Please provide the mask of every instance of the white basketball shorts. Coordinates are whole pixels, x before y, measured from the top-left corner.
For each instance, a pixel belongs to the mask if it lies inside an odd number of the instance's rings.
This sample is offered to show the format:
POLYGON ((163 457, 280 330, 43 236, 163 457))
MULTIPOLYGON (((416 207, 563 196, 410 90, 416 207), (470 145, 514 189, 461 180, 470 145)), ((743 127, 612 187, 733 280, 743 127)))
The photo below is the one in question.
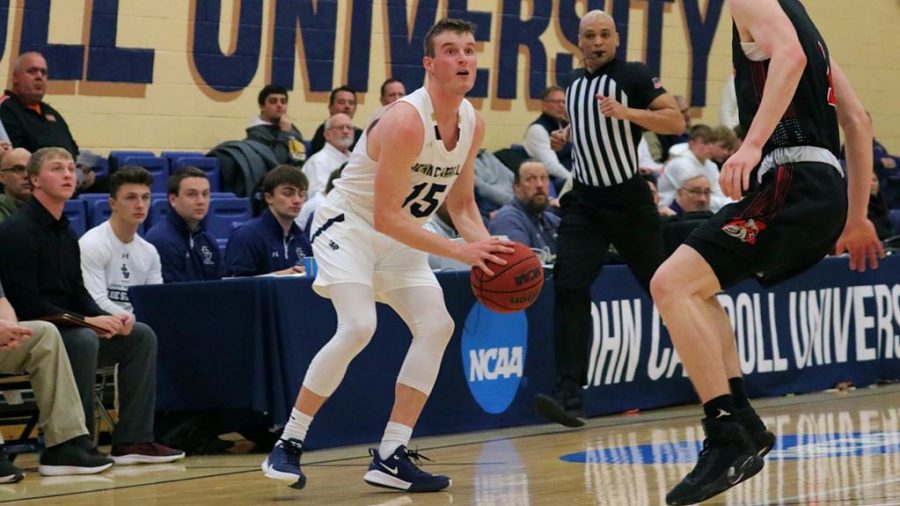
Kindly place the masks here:
POLYGON ((378 300, 378 295, 402 288, 417 286, 440 286, 428 263, 428 254, 410 247, 378 231, 371 225, 352 211, 339 195, 332 192, 327 199, 316 211, 311 230, 312 247, 318 266, 318 272, 312 288, 320 295, 329 298, 329 286, 344 283, 358 283, 372 287, 378 300))

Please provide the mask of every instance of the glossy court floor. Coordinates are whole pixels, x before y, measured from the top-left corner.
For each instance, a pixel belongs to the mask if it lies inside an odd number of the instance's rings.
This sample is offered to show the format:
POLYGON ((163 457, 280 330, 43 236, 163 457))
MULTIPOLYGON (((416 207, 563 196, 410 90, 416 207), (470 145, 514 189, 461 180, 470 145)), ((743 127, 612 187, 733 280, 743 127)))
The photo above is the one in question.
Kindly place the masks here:
MULTIPOLYGON (((435 460, 425 468, 450 475, 455 483, 447 492, 431 494, 406 494, 379 490, 364 484, 362 477, 369 459, 364 446, 308 452, 303 458, 309 481, 306 490, 297 491, 263 477, 259 471, 260 455, 236 455, 189 458, 179 464, 119 467, 97 476, 69 478, 40 478, 34 455, 21 456, 18 462, 28 473, 23 483, 0 486, 0 500, 43 505, 101 505, 239 504, 382 505, 661 505, 666 492, 692 467, 702 437, 696 405, 623 416, 593 418, 586 429, 573 431, 547 425, 419 439, 414 442, 425 455, 435 460)), ((780 440, 761 474, 706 504, 749 505, 900 505, 900 385, 757 401, 756 406, 780 440)))

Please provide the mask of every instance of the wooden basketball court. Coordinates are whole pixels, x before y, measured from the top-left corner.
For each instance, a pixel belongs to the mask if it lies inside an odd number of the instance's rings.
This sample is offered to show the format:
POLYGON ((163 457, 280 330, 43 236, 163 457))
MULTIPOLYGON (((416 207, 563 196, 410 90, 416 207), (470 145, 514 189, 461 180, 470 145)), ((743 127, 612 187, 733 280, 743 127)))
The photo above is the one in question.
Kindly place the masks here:
MULTIPOLYGON (((36 472, 36 455, 24 455, 16 461, 28 472, 23 483, 0 486, 0 500, 46 505, 187 505, 208 504, 423 505, 661 505, 667 491, 692 468, 702 435, 696 405, 625 416, 614 416, 591 419, 586 429, 573 431, 546 425, 413 440, 422 452, 434 461, 425 469, 450 475, 455 480, 449 491, 435 494, 404 494, 372 488, 361 480, 369 460, 365 446, 308 452, 303 458, 309 481, 306 490, 298 491, 263 477, 259 470, 262 454, 189 458, 177 464, 117 467, 96 476, 42 478, 36 472)), ((900 505, 900 385, 763 400, 754 403, 780 440, 760 475, 711 500, 707 504, 750 505, 900 505)))

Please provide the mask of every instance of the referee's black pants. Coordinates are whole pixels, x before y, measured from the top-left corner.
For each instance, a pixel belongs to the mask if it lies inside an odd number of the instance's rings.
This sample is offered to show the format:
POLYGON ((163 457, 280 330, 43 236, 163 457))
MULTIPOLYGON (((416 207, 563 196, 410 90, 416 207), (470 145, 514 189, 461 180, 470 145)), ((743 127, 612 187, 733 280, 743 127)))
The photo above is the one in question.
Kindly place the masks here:
POLYGON ((613 244, 640 284, 648 292, 651 278, 664 259, 663 242, 659 214, 646 181, 638 176, 624 183, 610 187, 592 187, 577 183, 562 199, 562 218, 558 233, 558 244, 554 275, 555 301, 554 308, 555 350, 557 384, 564 382, 575 382, 579 385, 586 385, 591 323, 591 302, 590 289, 606 262, 609 245, 613 244))

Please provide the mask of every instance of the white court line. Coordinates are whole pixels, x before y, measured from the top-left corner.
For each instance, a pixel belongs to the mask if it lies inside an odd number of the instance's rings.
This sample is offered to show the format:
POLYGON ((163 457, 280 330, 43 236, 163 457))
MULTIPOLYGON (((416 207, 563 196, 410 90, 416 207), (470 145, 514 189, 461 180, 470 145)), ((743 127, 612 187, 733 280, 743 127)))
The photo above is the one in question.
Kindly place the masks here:
MULTIPOLYGON (((783 504, 786 502, 794 502, 806 499, 815 498, 867 487, 872 487, 900 482, 900 478, 894 478, 892 479, 879 481, 848 486, 843 488, 823 491, 810 494, 779 498, 775 504, 783 504)), ((865 504, 865 506, 899 506, 900 502, 890 502, 892 503, 870 504, 865 504)), ((761 503, 760 506, 765 506, 772 503, 761 503)))

